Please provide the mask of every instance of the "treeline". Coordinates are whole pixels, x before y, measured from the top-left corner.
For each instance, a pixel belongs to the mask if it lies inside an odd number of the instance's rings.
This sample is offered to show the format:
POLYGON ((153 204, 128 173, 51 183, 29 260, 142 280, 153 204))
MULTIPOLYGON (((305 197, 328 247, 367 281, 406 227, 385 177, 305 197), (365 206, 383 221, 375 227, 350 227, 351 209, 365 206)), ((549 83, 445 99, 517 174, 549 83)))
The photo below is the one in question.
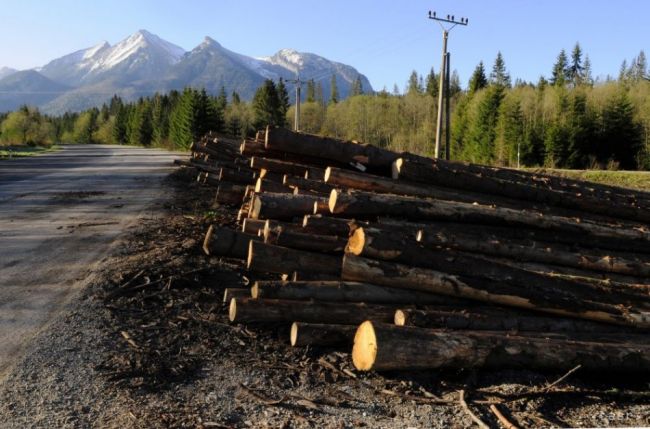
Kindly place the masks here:
MULTIPOLYGON (((505 166, 543 166, 563 168, 601 168, 650 169, 650 84, 644 51, 628 62, 624 60, 618 78, 593 79, 590 60, 577 43, 568 55, 563 49, 547 75, 534 83, 511 79, 503 56, 499 53, 488 71, 482 62, 477 65, 464 91, 455 71, 451 78, 452 126, 450 132, 453 159, 505 166)), ((128 103, 116 96, 103 107, 53 118, 41 115, 35 109, 25 108, 1 118, 0 141, 26 143, 32 141, 90 142, 185 148, 209 129, 240 137, 253 135, 255 130, 268 124, 293 126, 294 106, 290 105, 286 82, 266 80, 250 102, 242 101, 237 93, 227 94, 224 89, 216 96, 192 88, 144 98, 128 103)), ((301 131, 372 143, 379 146, 431 155, 435 136, 439 75, 433 69, 424 77, 413 71, 402 92, 397 88, 367 94, 357 78, 347 99, 341 100, 333 77, 329 97, 323 95, 322 87, 312 80, 307 82, 304 101, 301 105, 301 131)))

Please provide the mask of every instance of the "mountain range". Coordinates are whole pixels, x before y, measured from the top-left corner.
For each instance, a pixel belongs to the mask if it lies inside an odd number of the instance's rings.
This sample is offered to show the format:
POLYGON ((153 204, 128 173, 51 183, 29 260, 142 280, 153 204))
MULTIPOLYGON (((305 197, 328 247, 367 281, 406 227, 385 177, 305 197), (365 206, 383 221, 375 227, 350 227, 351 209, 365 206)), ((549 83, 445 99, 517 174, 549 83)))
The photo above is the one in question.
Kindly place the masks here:
MULTIPOLYGON (((298 52, 292 49, 283 49, 268 57, 255 58, 230 51, 209 37, 189 52, 145 30, 140 30, 114 45, 104 42, 92 47, 80 50, 53 60, 39 68, 20 71, 7 67, 0 68, 0 112, 13 110, 24 104, 37 106, 46 113, 60 114, 66 111, 78 111, 104 103, 116 94, 127 100, 175 89, 180 90, 187 86, 206 89, 209 93, 216 94, 223 86, 228 94, 236 91, 243 100, 251 99, 257 89, 265 79, 280 79, 291 80, 299 76, 303 81, 311 79, 320 84, 326 97, 330 92, 331 77, 335 75, 340 98, 344 98, 350 93, 353 82, 360 77, 364 91, 371 92, 372 87, 368 79, 351 66, 332 61, 312 53, 298 52)), ((290 95, 293 103, 293 90, 290 95)))

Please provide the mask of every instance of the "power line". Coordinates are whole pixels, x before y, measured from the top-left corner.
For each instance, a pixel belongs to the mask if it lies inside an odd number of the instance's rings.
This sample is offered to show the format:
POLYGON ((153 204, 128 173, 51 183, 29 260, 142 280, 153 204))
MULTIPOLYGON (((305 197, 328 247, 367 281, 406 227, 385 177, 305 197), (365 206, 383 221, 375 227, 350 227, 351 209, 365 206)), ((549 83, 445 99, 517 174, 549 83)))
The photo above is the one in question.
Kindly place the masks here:
POLYGON ((439 157, 440 147, 440 142, 442 134, 443 108, 443 104, 446 98, 447 114, 446 145, 445 156, 448 161, 450 155, 449 102, 449 85, 450 55, 447 51, 447 47, 448 35, 451 30, 458 25, 468 26, 468 19, 463 17, 457 22, 454 15, 447 15, 446 18, 442 17, 438 17, 435 11, 429 11, 428 18, 437 21, 443 31, 443 39, 442 62, 440 70, 440 76, 438 100, 437 125, 434 154, 435 159, 439 157), (446 27, 443 23, 452 24, 450 27, 446 27))

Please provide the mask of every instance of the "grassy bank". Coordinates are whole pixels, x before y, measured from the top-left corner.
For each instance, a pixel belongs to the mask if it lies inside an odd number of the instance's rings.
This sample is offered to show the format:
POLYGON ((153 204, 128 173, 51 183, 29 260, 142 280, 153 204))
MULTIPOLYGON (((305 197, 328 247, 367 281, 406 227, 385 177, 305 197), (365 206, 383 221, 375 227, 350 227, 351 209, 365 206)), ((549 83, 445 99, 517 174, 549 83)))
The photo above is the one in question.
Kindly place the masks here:
POLYGON ((575 170, 553 169, 532 169, 529 171, 555 175, 568 178, 584 180, 599 183, 643 190, 650 190, 650 171, 620 171, 598 170, 575 170))
POLYGON ((58 146, 53 145, 44 147, 42 146, 0 146, 0 159, 19 158, 33 156, 52 151, 58 150, 58 146))

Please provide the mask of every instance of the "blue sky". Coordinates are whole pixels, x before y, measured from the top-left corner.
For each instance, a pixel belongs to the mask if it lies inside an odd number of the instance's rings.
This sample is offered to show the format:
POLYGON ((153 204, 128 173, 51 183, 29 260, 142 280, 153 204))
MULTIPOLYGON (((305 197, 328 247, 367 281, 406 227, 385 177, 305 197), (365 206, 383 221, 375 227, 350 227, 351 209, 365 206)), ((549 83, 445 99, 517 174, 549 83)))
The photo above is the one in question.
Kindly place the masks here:
POLYGON ((482 59, 490 69, 498 50, 502 52, 511 76, 536 81, 541 74, 548 75, 560 48, 570 51, 577 40, 591 59, 594 75, 617 75, 622 59, 630 60, 643 49, 650 54, 650 1, 640 0, 517 0, 440 0, 436 1, 406 0, 251 1, 239 0, 112 0, 103 2, 67 0, 4 0, 0 5, 0 65, 23 69, 42 65, 49 60, 105 40, 113 44, 139 29, 146 29, 189 50, 200 43, 205 35, 210 36, 229 49, 252 56, 268 55, 287 47, 318 54, 353 66, 366 75, 377 90, 385 86, 390 90, 396 82, 402 89, 412 69, 424 74, 433 66, 439 69, 442 33, 437 23, 427 19, 428 10, 469 17, 469 26, 453 29, 448 47, 452 53, 452 67, 458 70, 464 85, 476 64, 482 59))

